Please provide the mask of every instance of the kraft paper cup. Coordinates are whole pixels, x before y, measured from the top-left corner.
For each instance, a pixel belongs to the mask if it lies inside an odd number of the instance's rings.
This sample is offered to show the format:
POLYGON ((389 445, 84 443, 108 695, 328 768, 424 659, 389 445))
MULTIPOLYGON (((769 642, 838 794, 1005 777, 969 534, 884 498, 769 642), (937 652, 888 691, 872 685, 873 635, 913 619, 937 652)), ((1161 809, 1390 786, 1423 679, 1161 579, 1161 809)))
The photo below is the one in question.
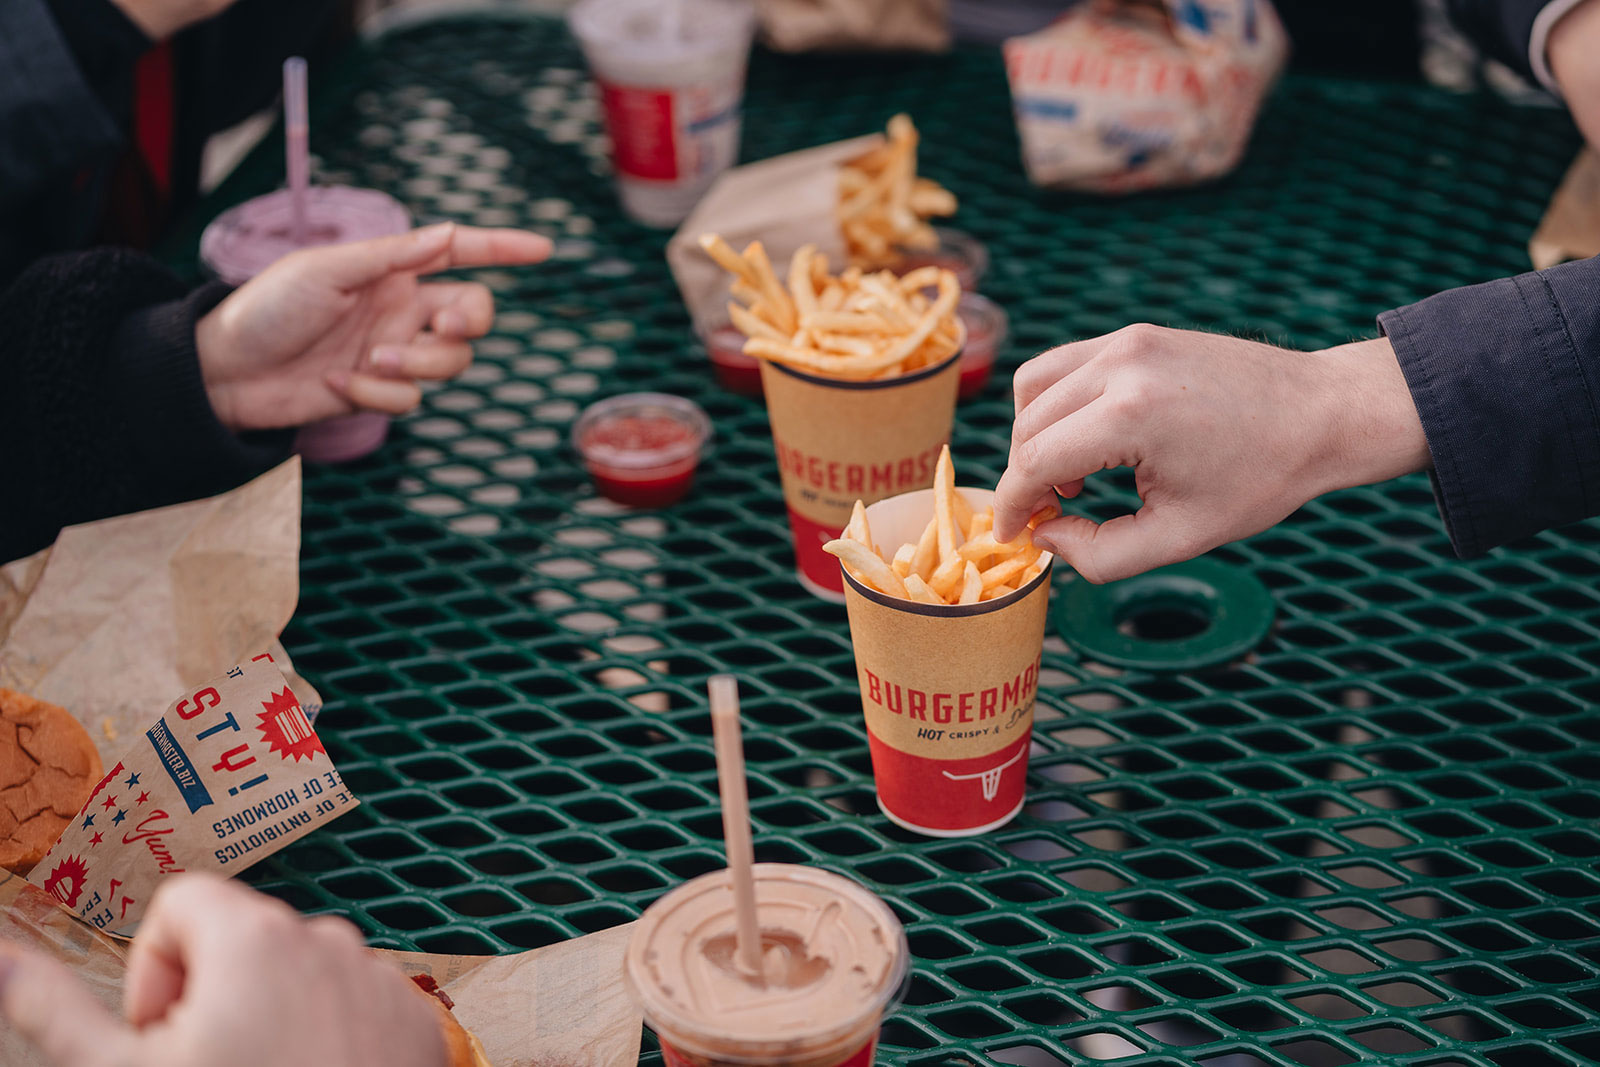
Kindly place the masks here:
MULTIPOLYGON (((1053 561, 1047 552, 1039 558, 1044 570, 1024 588, 1003 598, 972 605, 926 605, 879 593, 844 573, 845 596, 880 810, 897 825, 933 837, 978 835, 1008 823, 1022 808, 1053 561)), ((932 488, 885 499, 865 509, 873 540, 887 552, 918 539, 934 511, 932 488)), ((960 489, 961 496, 976 510, 992 502, 992 490, 960 489)))
POLYGON ((847 523, 856 499, 869 504, 907 491, 931 487, 938 454, 951 435, 960 371, 960 349, 944 362, 893 379, 850 381, 818 376, 763 360, 761 378, 795 550, 799 580, 807 590, 824 599, 841 603, 844 589, 839 562, 821 547, 837 537, 847 523))

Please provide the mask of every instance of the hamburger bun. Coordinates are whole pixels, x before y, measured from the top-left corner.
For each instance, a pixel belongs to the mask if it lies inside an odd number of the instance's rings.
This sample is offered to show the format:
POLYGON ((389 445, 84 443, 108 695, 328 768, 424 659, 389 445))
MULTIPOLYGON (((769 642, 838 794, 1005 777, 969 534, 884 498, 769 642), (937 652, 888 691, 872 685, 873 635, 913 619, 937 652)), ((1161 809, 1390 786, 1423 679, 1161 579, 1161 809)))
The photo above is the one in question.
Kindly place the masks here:
POLYGON ((0 867, 24 876, 36 865, 79 812, 104 773, 99 754, 85 729, 64 708, 0 687, 0 867))
POLYGON ((460 1024, 453 1014, 454 1003, 431 976, 422 974, 412 976, 412 981, 421 994, 428 998, 435 1008, 446 1042, 448 1067, 492 1067, 478 1038, 460 1024))

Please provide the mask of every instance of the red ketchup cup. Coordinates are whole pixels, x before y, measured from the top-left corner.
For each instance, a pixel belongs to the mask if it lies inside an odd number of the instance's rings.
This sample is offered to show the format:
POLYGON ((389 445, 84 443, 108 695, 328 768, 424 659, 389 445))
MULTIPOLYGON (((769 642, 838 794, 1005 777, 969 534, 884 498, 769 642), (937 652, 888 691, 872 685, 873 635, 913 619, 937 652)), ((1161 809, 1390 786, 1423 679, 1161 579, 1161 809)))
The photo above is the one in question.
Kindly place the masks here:
POLYGON ((724 323, 707 331, 702 338, 716 378, 721 386, 734 393, 753 396, 763 396, 763 389, 759 359, 744 353, 745 335, 733 325, 724 323))
POLYGON ((635 508, 661 508, 681 500, 688 492, 704 446, 711 436, 711 423, 704 411, 688 399, 661 393, 632 393, 609 398, 591 405, 578 418, 572 432, 572 443, 582 456, 599 493, 614 501, 635 508))
POLYGON ((950 270, 955 274, 963 292, 971 292, 977 289, 989 265, 989 256, 985 245, 975 237, 963 231, 942 227, 934 227, 939 242, 938 246, 928 250, 901 249, 901 261, 895 270, 902 275, 923 266, 934 266, 950 270))
POLYGON ((990 378, 998 352, 1008 338, 1009 316, 997 303, 980 294, 965 291, 960 299, 957 312, 966 330, 966 344, 959 363, 960 373, 957 399, 965 400, 980 394, 990 378))

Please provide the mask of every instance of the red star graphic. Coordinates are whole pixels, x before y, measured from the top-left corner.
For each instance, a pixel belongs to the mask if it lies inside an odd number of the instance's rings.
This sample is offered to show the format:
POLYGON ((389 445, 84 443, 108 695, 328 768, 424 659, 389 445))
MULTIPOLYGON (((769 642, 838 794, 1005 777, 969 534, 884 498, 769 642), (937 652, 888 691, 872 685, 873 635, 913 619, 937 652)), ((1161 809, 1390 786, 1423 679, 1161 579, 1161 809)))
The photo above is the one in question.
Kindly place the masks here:
POLYGON ((116 796, 108 796, 103 802, 103 808, 106 810, 110 810, 116 806, 116 796))
POLYGON ((137 804, 141 805, 147 801, 149 793, 146 791, 141 793, 137 799, 137 804))
POLYGON ((92 847, 102 842, 103 838, 102 833, 96 832, 93 836, 90 843, 92 847))

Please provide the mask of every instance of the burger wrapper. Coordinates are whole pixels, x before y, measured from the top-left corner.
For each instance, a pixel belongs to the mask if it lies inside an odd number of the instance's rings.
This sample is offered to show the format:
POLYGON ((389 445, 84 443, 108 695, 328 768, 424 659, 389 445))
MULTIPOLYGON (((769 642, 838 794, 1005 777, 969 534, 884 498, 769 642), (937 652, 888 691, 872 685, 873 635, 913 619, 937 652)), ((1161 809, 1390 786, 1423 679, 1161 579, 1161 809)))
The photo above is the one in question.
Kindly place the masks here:
POLYGON ((1540 270, 1568 261, 1589 258, 1600 254, 1600 155, 1587 146, 1578 155, 1554 194, 1538 227, 1529 242, 1529 252, 1534 268, 1540 270))
POLYGON ((862 382, 820 378, 763 360, 761 371, 771 430, 800 573, 813 590, 841 597, 843 588, 838 561, 821 548, 847 524, 856 499, 871 503, 906 491, 930 487, 939 453, 951 436, 960 374, 958 353, 942 364, 900 377, 862 382))
MULTIPOLYGON (((1045 553, 1043 573, 1021 591, 993 601, 961 606, 926 605, 888 596, 846 581, 846 604, 880 808, 899 825, 932 836, 963 836, 991 830, 1012 818, 1022 806, 1048 601, 1052 559, 1045 553)), ((918 539, 934 511, 932 489, 889 498, 866 509, 872 539, 887 553, 918 539)), ((976 509, 991 502, 991 491, 963 488, 959 493, 976 509)))
POLYGON ((951 44, 947 0, 756 0, 764 44, 780 52, 839 51, 891 51, 944 52, 951 44))
POLYGON ((1229 172, 1241 159, 1261 103, 1286 62, 1289 40, 1269 0, 1088 0, 1040 32, 1007 40, 1004 50, 1025 169, 1035 185, 1103 193, 1122 193, 1208 181, 1229 172))
POLYGON ((186 692, 155 722, 131 739, 83 807, 28 878, 64 908, 101 931, 131 936, 161 881, 169 875, 201 869, 233 875, 357 806, 270 652, 259 654, 186 692))
MULTIPOLYGON (((618 980, 631 924, 544 948, 506 957, 454 956, 376 950, 407 974, 429 973, 455 1002, 454 1014, 479 1038, 495 1067, 554 1067, 582 1064, 592 1067, 630 1067, 637 1063, 642 1019, 618 980)), ((130 946, 71 918, 49 895, 22 878, 0 872, 0 943, 42 952, 66 964, 113 1016, 121 1014, 122 986, 130 946)), ((10 1067, 52 1067, 10 1028, 0 1024, 0 1062, 10 1067)))
POLYGON ((632 1067, 638 1062, 643 1018, 619 979, 623 968, 623 955, 634 925, 628 924, 535 950, 508 956, 466 956, 382 952, 409 974, 428 973, 455 1002, 454 1015, 481 1040, 493 1067, 632 1067))
POLYGON ((107 767, 146 727, 150 711, 258 650, 269 648, 310 720, 320 711, 321 697, 297 675, 277 639, 297 605, 301 475, 297 456, 241 487, 219 496, 66 528, 50 548, 0 568, 0 684, 64 707, 86 727, 107 767))
POLYGON ((731 279, 697 244, 701 234, 718 233, 740 251, 751 241, 760 239, 781 277, 795 251, 806 244, 814 244, 837 270, 845 261, 845 240, 837 222, 839 167, 882 143, 882 135, 870 135, 803 150, 730 169, 719 177, 667 244, 668 264, 697 331, 703 333, 725 322, 731 279))

